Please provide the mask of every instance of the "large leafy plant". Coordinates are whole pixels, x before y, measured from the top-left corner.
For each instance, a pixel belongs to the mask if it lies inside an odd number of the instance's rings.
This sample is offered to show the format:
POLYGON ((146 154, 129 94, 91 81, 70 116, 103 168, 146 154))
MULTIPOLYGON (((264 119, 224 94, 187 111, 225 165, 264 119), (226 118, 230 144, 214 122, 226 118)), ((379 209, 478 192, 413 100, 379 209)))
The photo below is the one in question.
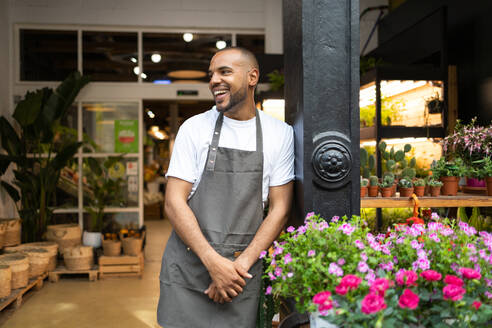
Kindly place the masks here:
POLYGON ((6 117, 0 117, 0 134, 1 144, 4 151, 0 156, 0 175, 4 175, 9 166, 13 164, 14 181, 8 182, 2 179, 1 184, 16 204, 18 212, 22 220, 23 242, 40 241, 52 216, 52 210, 49 206, 54 196, 61 170, 71 161, 81 144, 77 141, 59 142, 60 136, 60 124, 79 92, 90 80, 86 77, 82 76, 77 71, 70 75, 54 90, 50 88, 45 88, 30 92, 18 103, 14 111, 13 118, 16 124, 12 126, 6 117))
POLYGON ((89 230, 93 232, 100 232, 103 230, 104 222, 104 208, 111 205, 119 205, 123 200, 123 187, 124 179, 120 177, 116 177, 114 178, 110 176, 110 170, 115 164, 120 162, 123 157, 123 155, 115 157, 110 157, 104 161, 100 161, 94 158, 88 158, 84 160, 87 165, 88 171, 85 175, 87 178, 87 183, 92 192, 88 197, 88 206, 84 207, 90 216, 89 230))

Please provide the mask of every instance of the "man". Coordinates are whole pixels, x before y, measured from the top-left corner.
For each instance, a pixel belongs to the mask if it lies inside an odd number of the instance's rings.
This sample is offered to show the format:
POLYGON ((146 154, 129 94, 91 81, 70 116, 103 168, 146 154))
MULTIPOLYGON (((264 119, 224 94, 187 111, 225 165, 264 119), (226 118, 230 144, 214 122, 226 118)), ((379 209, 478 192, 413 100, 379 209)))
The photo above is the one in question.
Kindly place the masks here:
POLYGON ((209 65, 210 88, 216 104, 212 109, 189 119, 181 127, 177 135, 167 176, 165 209, 174 229, 164 253, 160 279, 161 292, 158 308, 158 321, 164 328, 255 327, 262 273, 262 264, 258 259, 261 252, 269 247, 280 232, 286 221, 292 197, 292 181, 294 177, 293 133, 291 127, 256 110, 254 99, 254 91, 259 79, 259 68, 254 55, 244 48, 229 48, 216 53, 209 65), (269 214, 263 220, 263 209, 268 199, 269 214))

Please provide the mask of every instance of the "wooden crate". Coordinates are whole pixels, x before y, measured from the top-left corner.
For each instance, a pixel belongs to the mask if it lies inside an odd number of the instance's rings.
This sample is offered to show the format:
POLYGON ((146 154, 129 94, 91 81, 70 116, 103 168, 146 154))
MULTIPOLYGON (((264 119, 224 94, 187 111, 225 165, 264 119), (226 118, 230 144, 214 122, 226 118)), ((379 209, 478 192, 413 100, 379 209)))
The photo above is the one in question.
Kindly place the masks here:
POLYGON ((99 259, 99 275, 100 279, 107 277, 116 277, 137 276, 141 278, 143 274, 144 262, 143 253, 141 253, 137 256, 130 256, 126 255, 118 256, 101 256, 99 259))
POLYGON ((32 290, 38 290, 42 288, 44 279, 48 277, 48 273, 44 273, 36 278, 30 279, 28 285, 25 287, 17 289, 13 289, 8 297, 0 299, 0 311, 2 311, 13 303, 15 308, 21 307, 25 294, 32 290))
POLYGON ((87 270, 69 270, 65 268, 67 267, 62 266, 58 266, 54 271, 50 272, 49 273, 49 278, 50 282, 58 282, 60 277, 60 276, 65 275, 75 275, 73 274, 83 275, 87 274, 89 278, 89 281, 96 281, 98 277, 98 267, 96 266, 91 269, 87 270))

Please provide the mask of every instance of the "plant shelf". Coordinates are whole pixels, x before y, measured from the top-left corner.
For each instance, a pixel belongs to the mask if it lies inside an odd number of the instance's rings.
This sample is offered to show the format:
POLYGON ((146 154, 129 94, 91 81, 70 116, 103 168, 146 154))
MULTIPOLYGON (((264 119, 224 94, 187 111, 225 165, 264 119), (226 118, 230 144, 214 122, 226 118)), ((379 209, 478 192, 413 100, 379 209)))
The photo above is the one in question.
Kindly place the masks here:
MULTIPOLYGON (((419 198, 419 207, 492 207, 492 197, 490 196, 459 193, 457 196, 421 197, 419 198)), ((410 208, 414 206, 414 200, 409 197, 383 197, 379 196, 377 197, 365 197, 361 198, 361 208, 410 208)))

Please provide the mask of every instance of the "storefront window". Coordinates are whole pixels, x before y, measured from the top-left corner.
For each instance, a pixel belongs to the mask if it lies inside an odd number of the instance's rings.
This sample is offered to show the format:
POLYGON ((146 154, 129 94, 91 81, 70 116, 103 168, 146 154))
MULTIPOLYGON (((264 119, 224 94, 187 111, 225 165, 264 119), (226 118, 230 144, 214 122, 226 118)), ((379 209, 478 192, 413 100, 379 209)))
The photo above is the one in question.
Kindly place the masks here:
POLYGON ((66 78, 69 74, 77 69, 77 31, 22 29, 19 31, 20 41, 20 81, 61 81, 66 78))
POLYGON ((83 31, 83 73, 91 77, 91 81, 106 81, 129 82, 134 82, 138 81, 138 65, 136 61, 138 57, 138 35, 134 32, 107 32, 83 31))

